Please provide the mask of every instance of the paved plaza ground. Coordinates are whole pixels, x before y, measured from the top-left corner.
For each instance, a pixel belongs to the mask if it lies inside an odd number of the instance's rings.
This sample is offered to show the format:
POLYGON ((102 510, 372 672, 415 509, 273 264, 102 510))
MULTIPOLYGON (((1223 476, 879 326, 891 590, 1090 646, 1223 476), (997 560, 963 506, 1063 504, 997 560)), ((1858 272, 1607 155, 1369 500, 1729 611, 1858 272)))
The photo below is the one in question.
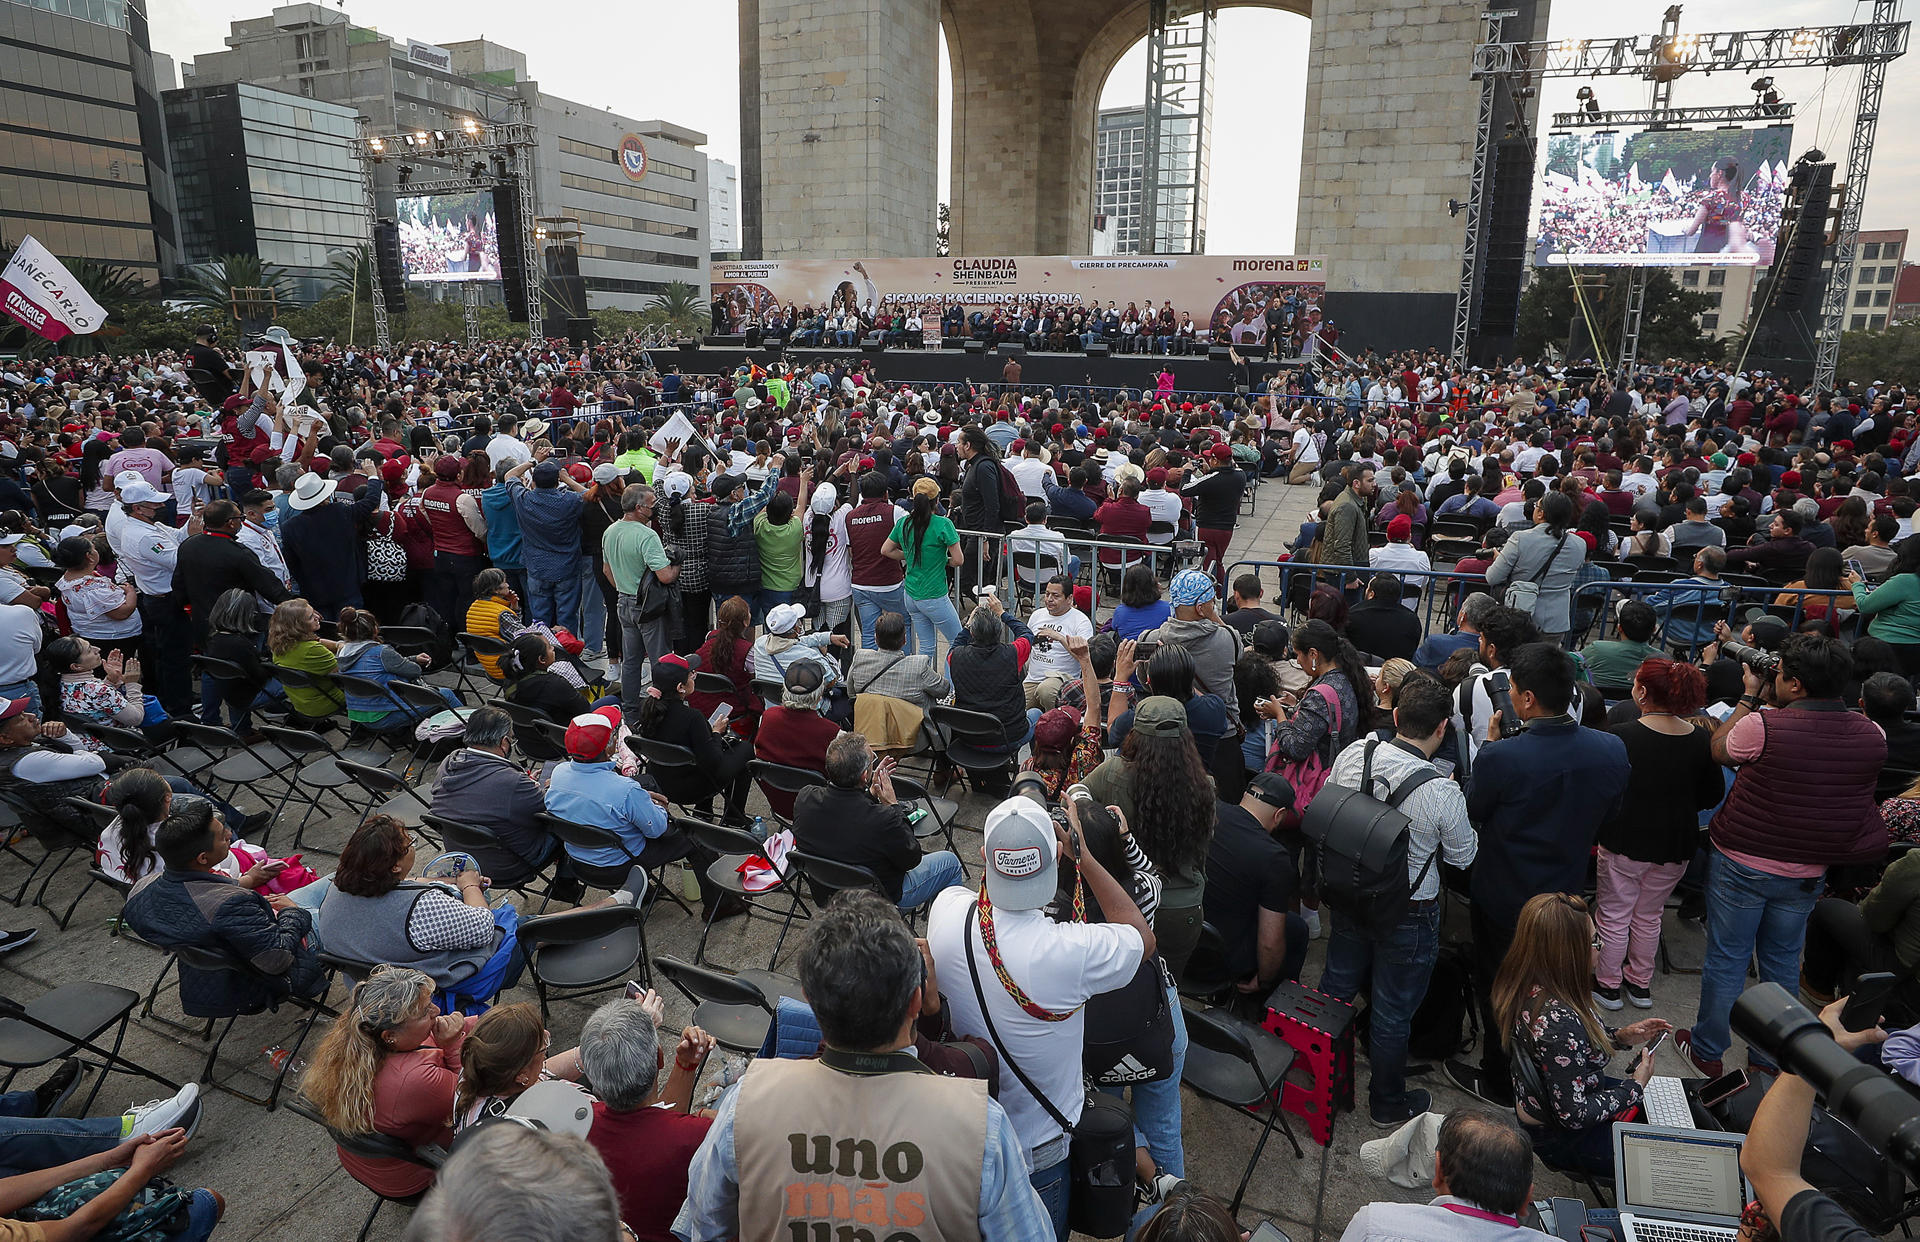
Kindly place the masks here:
MULTIPOLYGON (((171 1173, 177 1182, 211 1186, 226 1195, 229 1213, 217 1236, 230 1242, 270 1239, 352 1239, 373 1198, 341 1170, 323 1130, 284 1109, 271 1112, 216 1091, 207 1096, 206 1115, 188 1155, 171 1173)), ((1363 1112, 1367 1067, 1362 1057, 1355 1070, 1362 1111, 1339 1116, 1330 1148, 1319 1148, 1296 1119, 1306 1158, 1297 1160, 1281 1136, 1269 1143, 1250 1184, 1241 1216, 1244 1225, 1270 1216, 1298 1242, 1338 1239, 1354 1209, 1373 1199, 1426 1199, 1364 1176, 1358 1156, 1359 1143, 1380 1135, 1363 1112)), ((102 885, 94 887, 63 934, 41 909, 0 912, 0 923, 10 928, 38 926, 42 934, 33 945, 0 961, 0 992, 23 1001, 60 982, 86 978, 146 990, 164 961, 152 948, 108 934, 119 899, 102 885)), ((1185 1099, 1184 1131, 1189 1178, 1224 1197, 1231 1195, 1258 1135, 1258 1123, 1188 1092, 1185 1099)), ((1272 559, 1297 530, 1318 489, 1269 481, 1260 489, 1257 514, 1242 519, 1232 559, 1272 559)), ((271 1072, 263 1050, 283 1043, 293 1030, 294 1010, 242 1020, 225 1046, 218 1074, 262 1095, 271 1072)), ((155 1022, 136 1019, 126 1049, 133 1058, 178 1081, 195 1075, 204 1057, 204 1046, 155 1022)), ((708 948, 712 961, 744 967, 765 966, 775 930, 761 921, 736 919, 718 926, 708 948)), ((664 901, 647 924, 650 952, 692 958, 699 928, 686 913, 664 901)), ((1685 1026, 1693 1019, 1699 976, 1672 973, 1655 979, 1653 1014, 1685 1026)), ((351 822, 318 819, 307 831, 308 861, 325 874, 351 822)), ((583 1021, 602 997, 555 1003, 551 1023, 555 1049, 572 1047, 583 1021)), ((962 803, 958 841, 977 882, 980 824, 992 801, 972 795, 962 803)), ((106 1085, 94 1112, 111 1112, 157 1093, 157 1084, 117 1074, 106 1085)), ((1675 963, 1697 963, 1702 956, 1703 930, 1669 918, 1667 930, 1675 963)), ((1433 1089, 1438 1112, 1463 1102, 1436 1070, 1413 1081, 1433 1089)), ((405 1227, 406 1209, 387 1207, 369 1237, 397 1240, 405 1227)), ((61 908, 84 877, 71 863, 52 886, 61 908)), ((1541 1170, 1536 1195, 1577 1193, 1566 1180, 1541 1170)), ((669 1023, 687 1021, 691 1007, 667 988, 669 1023)), ((1325 951, 1323 940, 1314 944, 1302 978, 1317 981, 1325 951)), ((1465 910, 1449 910, 1450 938, 1466 939, 1465 910)), ((20 879, 17 861, 0 870, 0 890, 20 879)), ((158 1010, 178 1018, 177 1000, 169 989, 158 1010)), ((1680 1073, 1680 1062, 1670 1051, 1662 1053, 1664 1073, 1680 1073)), ((530 982, 508 995, 510 999, 533 999, 530 982)), ((291 844, 291 831, 273 843, 283 853, 291 844)), ((779 963, 791 970, 792 938, 779 963)), ((22 1076, 24 1086, 38 1080, 38 1071, 22 1076)), ((258 801, 241 796, 247 810, 258 801)))

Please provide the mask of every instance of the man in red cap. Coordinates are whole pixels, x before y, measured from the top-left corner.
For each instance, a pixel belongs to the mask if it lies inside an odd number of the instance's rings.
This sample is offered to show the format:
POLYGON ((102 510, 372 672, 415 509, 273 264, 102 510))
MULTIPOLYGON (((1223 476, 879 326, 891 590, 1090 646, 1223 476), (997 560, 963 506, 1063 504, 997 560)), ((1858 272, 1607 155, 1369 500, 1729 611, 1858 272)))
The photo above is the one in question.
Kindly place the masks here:
POLYGON ((1184 484, 1181 491, 1192 498, 1197 535, 1208 551, 1202 568, 1210 569, 1217 583, 1224 584, 1226 557, 1238 516, 1241 499, 1247 482, 1234 463, 1231 449, 1223 444, 1215 444, 1204 453, 1208 470, 1184 484))

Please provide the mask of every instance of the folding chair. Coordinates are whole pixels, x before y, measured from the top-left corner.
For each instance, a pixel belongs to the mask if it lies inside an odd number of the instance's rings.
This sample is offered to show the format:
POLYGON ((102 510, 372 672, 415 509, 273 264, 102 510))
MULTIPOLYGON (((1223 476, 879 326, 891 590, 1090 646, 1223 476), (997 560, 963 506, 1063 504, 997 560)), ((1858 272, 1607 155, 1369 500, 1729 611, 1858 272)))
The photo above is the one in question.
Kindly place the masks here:
POLYGON ((520 922, 515 935, 537 989, 543 1022, 547 1019, 549 1000, 578 998, 606 990, 631 978, 637 965, 641 983, 652 986, 645 934, 645 912, 637 906, 612 905, 545 915, 520 922))
POLYGON ((9 1090, 16 1073, 76 1055, 82 1049, 100 1059, 97 1068, 101 1071, 79 1113, 84 1116, 90 1109, 107 1075, 116 1069, 148 1078, 176 1092, 180 1085, 131 1060, 120 1053, 134 1007, 139 1003, 141 994, 113 984, 78 982, 58 986, 24 1004, 0 995, 0 1064, 9 1070, 0 1084, 0 1093, 9 1090), (96 1042, 109 1028, 116 1028, 112 1049, 101 1048, 96 1042))
POLYGON ((796 848, 788 852, 787 859, 793 873, 802 878, 817 904, 824 906, 837 892, 864 889, 886 896, 877 875, 868 868, 808 853, 796 848))
POLYGON ((244 788, 250 789, 268 802, 272 796, 257 786, 270 781, 281 786, 280 807, 290 798, 295 784, 294 773, 300 765, 298 757, 271 744, 255 745, 248 743, 232 730, 183 721, 174 721, 175 737, 219 759, 201 774, 201 780, 210 793, 222 784, 230 786, 233 794, 244 788))
POLYGON ((1255 1110, 1265 1103, 1266 1113, 1261 1133, 1228 1209, 1236 1217, 1250 1178, 1276 1125, 1284 1132, 1298 1159, 1304 1155, 1277 1097, 1295 1057, 1295 1049, 1270 1031, 1218 1009, 1200 1009, 1183 1007, 1190 1042, 1181 1081, 1202 1095, 1241 1110, 1255 1110))
MULTIPOLYGON (((450 706, 436 688, 418 683, 397 679, 387 685, 389 695, 423 720, 450 710, 450 706)), ((424 769, 433 762, 436 753, 441 757, 460 746, 459 738, 435 742, 417 737, 413 729, 408 729, 408 735, 411 740, 411 750, 403 776, 410 777, 416 760, 424 769)))
MULTIPOLYGON (((710 885, 739 898, 746 904, 746 917, 781 922, 781 929, 768 964, 769 970, 777 959, 786 935, 796 917, 810 918, 812 914, 790 872, 767 857, 760 842, 750 833, 687 817, 675 817, 672 822, 697 844, 720 855, 706 870, 710 885), (773 886, 755 893, 747 889, 738 868, 750 859, 757 859, 768 867, 777 880, 773 886), (763 901, 781 893, 788 899, 788 907, 782 914, 763 901)), ((703 964, 705 947, 717 912, 717 903, 704 922, 694 961, 703 964)))
POLYGON ((1195 947, 1178 986, 1180 996, 1213 1002, 1226 995, 1237 978, 1227 964, 1227 951, 1224 938, 1215 925, 1203 921, 1195 947))
POLYGON ((897 771, 890 779, 899 802, 911 812, 917 809, 924 809, 929 813, 913 826, 916 837, 923 841, 937 835, 943 836, 948 849, 961 859, 963 878, 966 873, 966 862, 955 841, 952 825, 960 807, 957 801, 932 795, 926 785, 917 780, 899 775, 897 771))
POLYGON ((362 809, 359 824, 375 813, 390 815, 412 830, 420 831, 427 807, 409 782, 382 766, 362 764, 337 755, 335 762, 370 799, 362 809))
MULTIPOLYGON (((438 834, 443 851, 458 851, 474 856, 483 850, 499 853, 510 853, 494 832, 482 826, 463 823, 428 812, 421 816, 423 826, 438 834)), ((541 911, 545 910, 550 901, 554 881, 542 869, 515 883, 506 883, 493 878, 494 885, 515 893, 530 901, 537 896, 541 902, 541 911), (545 880, 545 891, 535 892, 534 885, 545 880)))
POLYGON ((954 766, 971 777, 978 772, 1009 772, 1017 757, 1017 750, 986 750, 983 746, 1002 746, 1005 740, 1005 732, 999 720, 986 713, 936 703, 929 712, 931 718, 948 733, 947 757, 954 766))
POLYGON ((704 816, 708 812, 694 804, 703 798, 709 804, 715 795, 715 782, 703 775, 693 752, 684 746, 633 736, 630 741, 665 796, 684 811, 704 816))
MULTIPOLYGON (((446 1153, 437 1147, 415 1149, 399 1140, 383 1134, 351 1134, 333 1129, 314 1108, 303 1099, 297 1097, 288 1102, 289 1110, 325 1128, 339 1151, 364 1159, 404 1161, 435 1172, 445 1163, 446 1153)), ((381 1209, 389 1202, 416 1207, 426 1192, 408 1196, 391 1196, 374 1189, 361 1180, 362 1185, 376 1194, 375 1202, 356 1238, 356 1242, 365 1242, 381 1209)))
MULTIPOLYGON (((276 664, 275 673, 283 688, 301 689, 330 698, 337 697, 321 685, 319 678, 300 670, 276 664)), ((335 717, 344 710, 344 704, 325 716, 315 717, 293 710, 287 713, 287 725, 317 732, 339 727, 335 717)))
MULTIPOLYGON (((333 1013, 323 1001, 331 986, 331 977, 328 973, 325 985, 317 998, 288 997, 260 1008, 239 1008, 210 1018, 210 1026, 224 1016, 225 1024, 213 1041, 198 1079, 201 1083, 272 1111, 276 1108, 284 1080, 321 1013, 333 1013), (288 1004, 305 1013, 293 1043, 281 1060, 269 1094, 264 1099, 214 1079, 213 1073, 221 1047, 239 1018, 277 1009, 280 1004, 288 1004)), ((229 972, 264 981, 271 978, 224 949, 202 946, 179 945, 172 948, 173 955, 181 967, 214 972, 229 972)))
POLYGON ((0 847, 0 851, 29 865, 29 870, 19 889, 5 901, 18 908, 36 879, 42 882, 32 904, 41 905, 51 880, 73 853, 84 847, 91 847, 97 840, 96 832, 92 841, 50 818, 14 793, 0 792, 0 840, 14 836, 0 847), (43 851, 38 859, 31 858, 18 847, 29 839, 43 851))
POLYGON ((461 649, 454 662, 463 697, 478 694, 470 678, 470 667, 478 667, 488 683, 499 685, 499 681, 486 672, 485 666, 478 661, 482 655, 495 660, 509 652, 509 644, 498 638, 462 631, 455 636, 461 649))
MULTIPOLYGON (((113 808, 78 796, 66 799, 67 804, 78 814, 87 816, 101 833, 113 823, 119 813, 113 808)), ((81 887, 63 913, 55 917, 56 926, 63 931, 68 927, 72 916, 81 900, 96 882, 105 881, 112 884, 111 878, 96 868, 89 868, 89 878, 81 887)), ((52 874, 50 872, 42 888, 43 895, 47 884, 51 882, 52 874)))
POLYGON ((360 812, 362 808, 342 792, 356 785, 354 778, 342 768, 335 747, 320 734, 307 730, 262 723, 259 730, 275 747, 295 758, 299 764, 289 772, 291 780, 287 798, 275 810, 275 822, 296 791, 305 790, 312 795, 296 832, 296 847, 310 817, 329 794, 348 813, 360 812))
MULTIPOLYGON (((375 701, 376 706, 384 701, 387 710, 407 715, 405 704, 395 696, 388 685, 371 679, 343 673, 334 673, 331 679, 351 696, 375 701)), ((358 739, 369 739, 385 745, 396 755, 413 749, 411 725, 386 731, 375 730, 368 724, 349 720, 348 739, 350 743, 358 739)))
POLYGON ((249 675, 246 669, 237 663, 205 655, 192 655, 189 666, 204 680, 211 679, 221 685, 221 701, 231 715, 237 715, 243 711, 253 715, 252 704, 264 688, 264 681, 249 675))
POLYGON ((721 673, 709 671, 695 671, 693 679, 693 688, 695 692, 719 695, 730 695, 738 692, 739 688, 731 679, 721 673))
MULTIPOLYGON (((827 784, 824 775, 817 771, 755 759, 749 762, 748 769, 764 794, 775 792, 796 795, 803 789, 827 784)), ((776 818, 790 827, 791 817, 780 817, 776 811, 776 818)))
POLYGON ((730 973, 685 962, 667 955, 652 959, 661 975, 695 1005, 693 1024, 710 1034, 722 1048, 752 1056, 764 1045, 780 995, 801 999, 798 981, 768 972, 730 973))

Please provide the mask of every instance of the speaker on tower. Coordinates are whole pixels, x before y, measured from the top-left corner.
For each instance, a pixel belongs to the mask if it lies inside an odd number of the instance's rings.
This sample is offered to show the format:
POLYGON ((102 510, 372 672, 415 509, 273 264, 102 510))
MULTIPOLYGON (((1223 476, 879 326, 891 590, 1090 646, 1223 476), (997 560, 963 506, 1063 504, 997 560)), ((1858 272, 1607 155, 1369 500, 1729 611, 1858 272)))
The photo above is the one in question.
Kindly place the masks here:
POLYGON ((1525 253, 1534 160, 1526 138, 1501 139, 1495 146, 1492 183, 1486 199, 1487 214, 1479 318, 1476 327, 1480 350, 1512 355, 1525 265, 1525 253))
POLYGON ((494 201, 504 300, 509 322, 527 323, 527 282, 530 276, 525 269, 523 242, 527 222, 520 217, 517 178, 509 176, 495 186, 494 201))
POLYGON ((396 221, 390 218, 381 218, 375 222, 373 230, 374 275, 380 286, 383 299, 389 311, 402 312, 406 309, 406 284, 396 221))

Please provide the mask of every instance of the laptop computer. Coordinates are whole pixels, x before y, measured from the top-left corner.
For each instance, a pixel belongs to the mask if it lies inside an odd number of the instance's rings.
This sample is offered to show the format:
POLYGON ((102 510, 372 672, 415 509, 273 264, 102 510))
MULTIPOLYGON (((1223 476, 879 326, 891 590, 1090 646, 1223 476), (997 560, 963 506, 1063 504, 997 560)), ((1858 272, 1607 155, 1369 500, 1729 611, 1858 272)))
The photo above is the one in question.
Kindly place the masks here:
POLYGON ((1731 1242, 1737 1231, 1740 1214, 1754 1193, 1739 1169, 1739 1155, 1744 1138, 1742 1134, 1617 1122, 1613 1128, 1615 1180, 1621 1222, 1627 1242, 1731 1242))

